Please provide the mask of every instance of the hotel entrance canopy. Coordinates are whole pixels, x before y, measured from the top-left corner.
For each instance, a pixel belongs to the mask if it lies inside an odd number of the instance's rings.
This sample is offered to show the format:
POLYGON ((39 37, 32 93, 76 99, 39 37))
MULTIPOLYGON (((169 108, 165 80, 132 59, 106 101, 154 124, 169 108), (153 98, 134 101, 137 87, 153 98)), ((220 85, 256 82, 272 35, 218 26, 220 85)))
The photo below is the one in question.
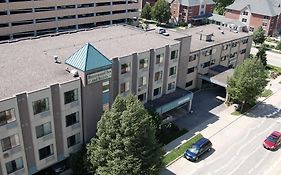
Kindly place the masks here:
POLYGON ((212 74, 215 76, 204 75, 200 75, 200 78, 207 81, 212 83, 226 88, 227 86, 227 82, 228 78, 232 77, 234 72, 234 69, 225 67, 220 65, 219 65, 209 69, 209 74, 213 75, 212 74))
POLYGON ((147 102, 145 105, 145 107, 149 108, 153 108, 160 114, 166 113, 167 112, 171 110, 186 104, 189 103, 188 108, 188 112, 191 108, 191 106, 193 97, 193 93, 189 91, 180 88, 176 88, 176 89, 174 92, 164 95, 161 97, 152 101, 147 102))

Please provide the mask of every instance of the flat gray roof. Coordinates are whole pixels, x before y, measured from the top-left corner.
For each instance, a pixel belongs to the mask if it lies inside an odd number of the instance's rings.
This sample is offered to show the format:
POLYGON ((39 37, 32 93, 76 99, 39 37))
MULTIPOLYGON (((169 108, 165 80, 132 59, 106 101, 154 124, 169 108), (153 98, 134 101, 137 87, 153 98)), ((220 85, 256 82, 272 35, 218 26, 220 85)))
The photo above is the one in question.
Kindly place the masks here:
POLYGON ((230 28, 224 27, 220 27, 220 29, 218 29, 218 26, 214 24, 211 24, 207 25, 186 29, 180 29, 177 31, 186 34, 192 35, 191 42, 191 52, 193 52, 201 49, 210 47, 218 44, 227 42, 241 38, 246 37, 251 35, 251 34, 243 32, 233 33, 235 32, 230 31, 230 28), (210 41, 200 40, 200 31, 202 31, 202 34, 208 34, 213 33, 212 40, 213 41, 210 41), (224 34, 220 33, 224 30, 224 34))
POLYGON ((66 66, 64 63, 65 59, 66 59, 79 49, 86 43, 90 43, 106 56, 110 59, 117 57, 121 57, 136 53, 158 48, 179 43, 179 41, 164 38, 156 35, 152 35, 146 32, 134 28, 118 25, 119 26, 114 26, 98 28, 93 30, 77 32, 78 33, 67 34, 51 37, 45 37, 34 39, 29 39, 11 43, 6 43, 0 44, 0 80, 1 84, 0 89, 0 99, 7 98, 27 90, 28 92, 43 88, 55 83, 61 83, 75 79, 73 76, 65 71, 66 66), (58 64, 54 63, 54 56, 56 55, 62 63, 58 64))

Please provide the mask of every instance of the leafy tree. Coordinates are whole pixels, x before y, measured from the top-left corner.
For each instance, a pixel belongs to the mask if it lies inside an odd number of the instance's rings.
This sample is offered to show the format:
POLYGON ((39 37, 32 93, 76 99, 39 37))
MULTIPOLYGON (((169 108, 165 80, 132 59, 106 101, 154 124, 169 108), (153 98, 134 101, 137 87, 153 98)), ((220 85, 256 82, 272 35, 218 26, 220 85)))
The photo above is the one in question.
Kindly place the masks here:
POLYGON ((263 44, 266 38, 265 35, 265 33, 262 27, 261 26, 259 27, 258 28, 254 33, 253 36, 253 40, 256 46, 257 43, 258 44, 263 44))
POLYGON ((153 19, 154 19, 159 23, 167 23, 169 20, 171 15, 170 12, 170 7, 169 3, 165 0, 157 0, 157 1, 153 7, 152 10, 152 15, 153 19))
POLYGON ((150 20, 151 18, 152 9, 149 3, 146 3, 141 12, 141 18, 144 18, 150 20))
POLYGON ((242 112, 244 104, 254 104, 259 95, 260 96, 264 89, 267 83, 267 74, 265 68, 259 59, 255 58, 251 58, 253 59, 248 59, 243 62, 244 63, 235 68, 233 76, 229 79, 228 78, 227 86, 228 100, 238 102, 242 104, 241 109, 242 112))
POLYGON ((67 162, 69 166, 72 170, 75 175, 84 175, 88 174, 87 168, 88 166, 88 164, 86 156, 86 151, 85 147, 76 153, 70 154, 70 157, 69 157, 67 162))
POLYGON ((223 15, 225 10, 225 7, 232 4, 234 1, 235 0, 214 0, 215 4, 216 2, 215 9, 218 13, 219 15, 223 15))
POLYGON ((260 58, 260 60, 265 67, 267 64, 267 58, 266 49, 267 49, 265 45, 263 43, 260 48, 259 48, 257 53, 256 56, 259 60, 260 58))
POLYGON ((279 41, 276 46, 275 49, 280 50, 281 50, 281 42, 279 41))
POLYGON ((141 102, 139 102, 135 96, 130 95, 126 97, 117 96, 114 103, 109 111, 105 112, 98 123, 97 138, 93 138, 87 146, 87 155, 91 165, 91 173, 99 175, 123 175, 128 174, 132 175, 151 174, 158 174, 163 165, 162 160, 163 156, 163 152, 155 137, 155 127, 152 123, 152 120, 147 111, 143 106, 141 102))

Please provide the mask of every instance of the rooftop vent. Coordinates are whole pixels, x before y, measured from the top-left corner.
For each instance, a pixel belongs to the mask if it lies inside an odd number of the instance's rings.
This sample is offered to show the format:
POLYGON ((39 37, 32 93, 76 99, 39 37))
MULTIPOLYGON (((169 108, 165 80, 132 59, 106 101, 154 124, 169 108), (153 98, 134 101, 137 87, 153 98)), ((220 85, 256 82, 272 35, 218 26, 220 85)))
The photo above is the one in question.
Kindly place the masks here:
POLYGON ((166 30, 165 29, 161 27, 157 27, 155 30, 155 32, 161 34, 166 33, 166 30))
POLYGON ((56 54, 54 57, 53 55, 55 63, 60 64, 62 63, 58 60, 58 56, 56 54))
POLYGON ((224 31, 221 31, 221 34, 224 34, 224 31))
POLYGON ((77 70, 74 69, 69 72, 74 76, 72 77, 78 77, 79 75, 77 70))
POLYGON ((218 30, 221 30, 221 28, 222 27, 218 26, 218 30))

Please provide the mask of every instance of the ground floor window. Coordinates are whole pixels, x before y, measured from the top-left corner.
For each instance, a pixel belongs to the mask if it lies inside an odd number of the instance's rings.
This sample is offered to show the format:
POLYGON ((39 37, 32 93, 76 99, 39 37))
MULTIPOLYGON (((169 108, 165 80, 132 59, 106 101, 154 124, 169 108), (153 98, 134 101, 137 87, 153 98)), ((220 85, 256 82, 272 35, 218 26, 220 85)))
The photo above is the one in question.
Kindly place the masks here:
POLYGON ((7 174, 10 174, 18 170, 23 168, 24 167, 23 164, 23 160, 21 156, 20 158, 18 158, 9 162, 6 163, 6 166, 7 174))

